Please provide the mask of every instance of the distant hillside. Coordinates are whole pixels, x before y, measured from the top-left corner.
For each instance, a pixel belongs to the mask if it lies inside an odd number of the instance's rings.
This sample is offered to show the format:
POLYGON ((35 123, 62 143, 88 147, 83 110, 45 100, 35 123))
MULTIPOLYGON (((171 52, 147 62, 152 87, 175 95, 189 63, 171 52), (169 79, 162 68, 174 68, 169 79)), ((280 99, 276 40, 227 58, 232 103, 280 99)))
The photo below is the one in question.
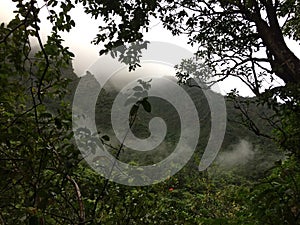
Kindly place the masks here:
MULTIPOLYGON (((232 170, 242 175, 246 175, 252 177, 257 177, 268 168, 272 166, 274 161, 282 158, 282 154, 276 149, 274 145, 269 139, 256 135, 241 123, 241 113, 235 108, 234 104, 225 96, 227 111, 227 127, 225 137, 218 158, 215 162, 217 168, 222 168, 222 170, 232 170)), ((179 139, 181 131, 179 116, 176 110, 171 104, 164 100, 159 98, 149 96, 149 100, 152 110, 150 114, 140 107, 137 118, 132 129, 135 136, 142 139, 147 138, 150 134, 148 128, 149 122, 151 118, 158 117, 162 118, 168 127, 165 139, 158 147, 153 150, 145 152, 137 151, 126 148, 122 151, 120 159, 125 162, 133 162, 140 165, 146 165, 156 163, 162 160, 173 151, 179 139)), ((117 90, 113 89, 111 84, 102 88, 96 104, 96 119, 97 129, 103 134, 107 134, 110 138, 109 144, 116 146, 121 144, 116 138, 111 125, 111 111, 112 105, 117 95, 127 95, 117 90)), ((195 156, 190 162, 195 169, 207 143, 210 131, 210 110, 206 99, 200 87, 190 87, 184 84, 183 87, 194 102, 197 109, 201 128, 198 146, 195 152, 195 156)), ((267 108, 258 108, 254 103, 248 105, 248 112, 254 122, 258 124, 262 132, 271 135, 272 129, 267 122, 259 117, 262 111, 266 114, 270 113, 267 108)), ((93 87, 99 88, 100 87, 95 78, 91 74, 81 79, 87 79, 86 86, 87 84, 86 93, 81 93, 89 97, 89 90, 93 87)), ((250 99, 240 97, 239 101, 244 101, 250 99)), ((112 150, 111 154, 116 154, 112 150)), ((161 88, 165 88, 163 84, 161 88)), ((89 108, 89 105, 84 106, 89 108)))

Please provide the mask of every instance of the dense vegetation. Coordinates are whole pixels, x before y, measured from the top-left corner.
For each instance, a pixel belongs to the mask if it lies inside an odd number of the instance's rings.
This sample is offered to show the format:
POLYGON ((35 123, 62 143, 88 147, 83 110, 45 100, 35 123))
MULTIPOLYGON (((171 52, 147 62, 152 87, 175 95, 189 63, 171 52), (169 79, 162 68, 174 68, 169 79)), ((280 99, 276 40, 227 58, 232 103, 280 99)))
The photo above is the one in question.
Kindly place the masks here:
MULTIPOLYGON (((53 30, 46 43, 42 43, 39 31, 39 6, 34 0, 16 1, 18 10, 15 18, 8 24, 0 24, 0 176, 0 224, 215 224, 300 224, 300 158, 299 59, 285 46, 284 35, 299 41, 299 1, 163 1, 88 1, 84 0, 64 1, 49 0, 43 3, 49 8, 49 18, 53 24, 53 30), (106 48, 102 53, 122 44, 137 40, 142 41, 141 27, 147 28, 150 16, 157 15, 174 35, 187 31, 192 43, 208 47, 197 53, 205 59, 209 59, 213 69, 219 62, 226 66, 221 71, 225 76, 234 75, 242 78, 257 96, 253 98, 241 98, 234 91, 226 97, 229 122, 223 147, 218 159, 207 171, 199 172, 196 168, 211 125, 206 118, 205 100, 198 98, 193 100, 200 103, 204 122, 198 148, 190 162, 177 174, 160 183, 144 187, 131 187, 109 182, 90 168, 84 161, 73 140, 71 113, 72 92, 76 88, 77 79, 72 70, 72 53, 63 44, 58 32, 68 31, 75 25, 68 12, 79 3, 85 5, 86 12, 96 18, 102 16, 109 32, 98 35, 94 43, 106 42, 106 48), (269 76, 281 77, 285 82, 285 86, 275 88, 263 86, 263 80, 269 76), (266 58, 258 59, 251 53, 260 48, 266 52, 266 58), (30 38, 35 38, 39 44, 37 51, 32 51, 30 38), (268 65, 257 75, 257 69, 262 61, 268 65), (283 27, 279 27, 278 18, 285 18, 286 22, 283 27), (121 21, 110 19, 111 14, 120 15, 121 21), (235 56, 237 65, 225 64, 235 56), (236 50, 236 54, 230 58, 226 53, 236 50), (242 158, 231 159, 241 152, 242 158), (57 11, 51 10, 58 4, 57 11), (265 11, 267 18, 262 18, 265 11), (218 57, 226 60, 221 62, 218 57)), ((122 160, 134 163, 148 163, 162 158, 174 144, 177 136, 174 109, 168 105, 163 105, 171 111, 165 117, 170 128, 162 154, 155 154, 159 158, 137 156, 124 149, 120 156, 122 160)), ((150 98, 151 110, 141 106, 134 112, 137 116, 132 127, 134 133, 143 137, 147 135, 147 125, 151 114, 159 114, 166 109, 155 106, 164 104, 158 99, 150 98)), ((102 93, 105 97, 98 101, 97 118, 99 129, 110 130, 106 117, 110 114, 108 107, 115 95, 114 90, 107 90, 102 93)), ((103 142, 118 146, 110 132, 101 137, 103 142)), ((177 73, 183 84, 191 75, 184 68, 177 73)), ((187 90, 192 97, 200 89, 186 86, 187 90)))

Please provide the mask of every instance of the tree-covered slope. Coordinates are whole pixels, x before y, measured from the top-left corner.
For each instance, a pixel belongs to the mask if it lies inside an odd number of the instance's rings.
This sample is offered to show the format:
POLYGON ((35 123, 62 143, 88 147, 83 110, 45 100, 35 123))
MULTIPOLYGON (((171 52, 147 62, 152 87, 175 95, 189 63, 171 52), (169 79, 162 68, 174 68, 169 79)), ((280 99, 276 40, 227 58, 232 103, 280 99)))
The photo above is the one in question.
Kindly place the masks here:
MULTIPOLYGON (((266 170, 272 166, 275 161, 280 159, 284 156, 275 146, 273 142, 265 136, 272 136, 272 126, 262 116, 271 116, 272 112, 266 107, 260 107, 256 105, 256 98, 245 98, 241 97, 233 99, 230 97, 224 97, 226 103, 227 119, 226 131, 222 146, 213 167, 213 171, 233 171, 238 174, 250 178, 257 178, 263 175, 266 170), (252 123, 256 125, 262 135, 256 134, 245 124, 249 121, 242 116, 241 109, 247 111, 247 115, 252 123)), ((133 133, 137 138, 144 139, 150 136, 149 127, 150 120, 155 117, 159 117, 163 119, 167 126, 167 132, 165 138, 159 146, 150 151, 138 151, 124 147, 120 155, 121 160, 128 163, 131 162, 140 165, 147 165, 159 162, 165 158, 173 152, 179 140, 181 133, 181 127, 180 116, 172 104, 166 100, 156 97, 149 96, 148 100, 151 106, 151 112, 145 111, 143 107, 139 108, 136 118, 131 129, 133 133)), ((113 88, 113 85, 108 85, 103 87, 98 97, 95 112, 95 117, 98 131, 110 137, 108 144, 117 146, 122 143, 116 138, 114 128, 112 127, 111 116, 113 103, 118 95, 123 97, 124 103, 134 92, 134 90, 121 91, 113 88)), ((186 91, 193 101, 197 110, 200 124, 200 134, 197 147, 190 163, 194 165, 192 169, 197 169, 197 166, 207 144, 211 129, 211 112, 205 95, 200 87, 195 86, 191 87, 183 84, 180 86, 186 91)), ((87 79, 85 93, 80 93, 86 97, 90 95, 89 90, 93 88, 101 88, 92 74, 90 74, 81 79, 87 79)), ((166 90, 164 83, 166 81, 162 79, 161 87, 167 92, 172 93, 173 90, 166 90)), ((206 89, 217 96, 219 94, 206 89)), ((88 108, 91 106, 87 105, 83 108, 88 108)), ((110 153, 114 154, 113 149, 110 153)), ((129 114, 128 119, 129 124, 129 114)))

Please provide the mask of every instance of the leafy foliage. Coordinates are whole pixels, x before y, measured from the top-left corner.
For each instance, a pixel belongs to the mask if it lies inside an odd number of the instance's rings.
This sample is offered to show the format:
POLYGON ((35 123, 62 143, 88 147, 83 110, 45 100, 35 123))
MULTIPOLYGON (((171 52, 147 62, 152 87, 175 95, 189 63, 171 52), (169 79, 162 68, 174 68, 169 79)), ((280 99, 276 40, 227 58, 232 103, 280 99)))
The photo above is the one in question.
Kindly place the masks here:
MULTIPOLYGON (((184 0, 168 1, 142 0, 132 1, 52 0, 44 1, 41 6, 34 0, 13 0, 17 6, 15 17, 7 24, 0 24, 0 173, 0 224, 7 224, 218 224, 299 224, 300 216, 299 195, 300 175, 299 130, 300 125, 299 114, 299 60, 286 46, 284 37, 290 37, 299 42, 299 1, 294 0, 282 1, 188 1, 184 0), (278 161, 265 175, 259 174, 260 181, 256 181, 244 175, 231 173, 215 173, 211 170, 200 173, 195 171, 195 162, 191 161, 187 166, 175 176, 159 184, 148 187, 127 187, 112 183, 101 177, 86 165, 72 141, 70 103, 72 96, 68 94, 70 78, 76 80, 72 71, 71 62, 74 56, 64 44, 59 32, 69 31, 76 25, 69 12, 78 4, 83 4, 86 13, 97 19, 102 18, 104 23, 100 25, 98 34, 94 40, 95 44, 104 43, 106 48, 99 52, 103 54, 111 50, 113 56, 135 68, 141 55, 141 50, 148 45, 143 39, 142 31, 148 29, 151 17, 159 17, 167 29, 171 30, 174 35, 185 33, 190 37, 189 43, 200 46, 198 53, 206 67, 200 72, 197 64, 183 62, 178 68, 184 82, 191 76, 205 76, 207 67, 223 79, 229 76, 239 77, 259 98, 254 101, 258 105, 267 105, 272 111, 272 115, 265 118, 273 127, 273 140, 286 155, 282 161, 278 161), (40 13, 43 7, 48 9, 48 18, 53 25, 51 33, 43 44, 40 34, 40 13), (274 74, 286 82, 286 86, 268 90, 262 94, 263 83, 270 75, 272 80, 274 74), (31 39, 37 40, 38 46, 37 50, 32 48, 31 39), (264 57, 258 57, 258 52, 265 52, 264 57), (284 19, 285 23, 280 27, 279 19, 284 19), (191 74, 193 70, 200 73, 191 74), (113 50, 122 45, 126 46, 113 50)), ((148 114, 155 111, 147 94, 149 83, 140 81, 130 101, 136 101, 131 115, 136 118, 141 105, 148 114)), ((261 135, 256 128, 248 99, 238 101, 243 123, 261 135)), ((100 141, 110 142, 112 138, 104 133, 100 141)))

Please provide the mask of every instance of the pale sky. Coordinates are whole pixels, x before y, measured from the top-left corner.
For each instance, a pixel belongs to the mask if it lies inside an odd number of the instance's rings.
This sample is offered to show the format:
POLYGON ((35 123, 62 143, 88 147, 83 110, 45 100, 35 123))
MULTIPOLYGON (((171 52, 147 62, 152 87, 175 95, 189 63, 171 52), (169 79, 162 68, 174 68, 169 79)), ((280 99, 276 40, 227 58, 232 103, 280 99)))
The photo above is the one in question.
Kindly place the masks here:
MULTIPOLYGON (((71 51, 75 54, 75 58, 73 64, 75 72, 79 76, 85 74, 85 72, 99 57, 98 53, 102 46, 95 46, 90 43, 96 35, 98 29, 97 21, 92 20, 89 16, 84 13, 82 7, 77 7, 71 11, 76 24, 76 27, 72 29, 70 33, 65 33, 61 35, 65 41, 65 46, 69 46, 71 51)), ((145 33, 145 39, 151 41, 159 41, 166 42, 178 45, 191 51, 191 52, 195 52, 196 48, 193 48, 185 43, 188 41, 186 37, 179 36, 174 37, 170 32, 163 28, 159 21, 153 21, 150 29, 148 33, 145 33)), ((241 95, 252 95, 251 91, 243 84, 236 79, 229 79, 218 85, 223 93, 235 88, 239 90, 241 95)), ((7 23, 13 16, 14 4, 9 0, 0 0, 0 21, 7 23)), ((43 8, 40 19, 42 20, 41 29, 44 39, 51 30, 51 26, 50 22, 46 20, 47 10, 43 8)), ((295 54, 300 57, 299 45, 296 42, 288 41, 289 47, 294 50, 295 54)), ((37 0, 40 5, 44 4, 44 0, 37 0)))

